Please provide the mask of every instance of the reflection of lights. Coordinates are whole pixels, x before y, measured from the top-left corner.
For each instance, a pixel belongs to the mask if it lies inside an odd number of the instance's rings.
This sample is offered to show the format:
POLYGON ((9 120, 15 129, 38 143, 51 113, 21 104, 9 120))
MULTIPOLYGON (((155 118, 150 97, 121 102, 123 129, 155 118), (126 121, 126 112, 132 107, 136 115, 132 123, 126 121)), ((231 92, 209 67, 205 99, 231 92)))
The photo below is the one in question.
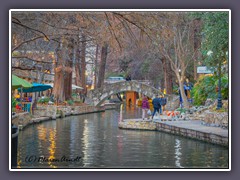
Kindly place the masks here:
POLYGON ((38 139, 44 141, 48 140, 47 139, 46 137, 47 133, 47 129, 42 126, 38 126, 37 128, 39 133, 38 134, 38 139))
POLYGON ((122 119, 123 115, 122 117, 123 112, 122 114, 123 110, 123 104, 121 104, 120 107, 120 112, 119 121, 120 121, 124 120, 122 119))
MULTIPOLYGON (((50 143, 49 148, 48 146, 49 154, 49 158, 47 159, 55 159, 56 143, 56 138, 55 140, 56 133, 56 129, 48 129, 42 126, 38 126, 37 128, 39 132, 38 135, 38 139, 40 140, 42 140, 38 142, 41 143, 41 141, 45 141, 46 143, 47 139, 47 135, 49 131, 49 135, 48 139, 50 143)), ((53 165, 51 161, 48 162, 48 163, 50 167, 55 168, 57 167, 53 165)), ((41 144, 38 145, 41 147, 41 144)))
POLYGON ((175 160, 175 165, 180 168, 183 168, 180 163, 182 153, 180 152, 181 148, 181 141, 177 139, 176 138, 175 152, 175 156, 176 162, 175 160))
MULTIPOLYGON (((55 155, 54 157, 56 148, 55 138, 56 134, 56 129, 52 130, 51 129, 49 137, 50 145, 48 149, 49 149, 49 153, 50 153, 49 159, 55 159, 55 155)), ((55 168, 57 167, 53 165, 51 161, 50 161, 47 163, 51 166, 49 167, 55 168)))
POLYGON ((84 123, 83 136, 82 140, 83 142, 83 147, 84 147, 83 151, 84 157, 82 158, 84 162, 87 162, 88 160, 89 154, 88 156, 89 142, 88 143, 89 135, 89 129, 87 125, 88 124, 88 120, 86 119, 84 119, 84 123))

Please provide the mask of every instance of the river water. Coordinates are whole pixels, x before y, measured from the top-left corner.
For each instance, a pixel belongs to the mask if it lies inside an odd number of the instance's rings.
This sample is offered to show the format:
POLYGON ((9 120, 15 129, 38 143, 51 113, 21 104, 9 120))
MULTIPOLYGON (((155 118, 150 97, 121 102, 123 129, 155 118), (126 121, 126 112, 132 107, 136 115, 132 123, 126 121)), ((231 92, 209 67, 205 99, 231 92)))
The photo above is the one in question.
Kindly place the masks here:
MULTIPOLYGON (((29 126, 19 133, 18 156, 18 168, 171 168, 169 169, 178 168, 228 168, 228 148, 203 142, 161 132, 153 131, 123 130, 118 128, 118 123, 120 115, 119 110, 108 110, 104 112, 76 116, 72 116, 61 119, 53 120, 29 126)), ((137 108, 128 108, 123 110, 123 118, 140 117, 141 110, 137 108)))

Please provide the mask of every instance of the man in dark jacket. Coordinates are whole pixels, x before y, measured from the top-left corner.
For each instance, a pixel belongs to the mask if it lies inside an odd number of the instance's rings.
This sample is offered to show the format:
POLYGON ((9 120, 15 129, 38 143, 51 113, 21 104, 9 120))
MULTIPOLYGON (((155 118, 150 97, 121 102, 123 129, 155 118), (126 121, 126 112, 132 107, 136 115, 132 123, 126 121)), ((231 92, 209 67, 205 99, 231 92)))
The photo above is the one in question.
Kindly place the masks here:
POLYGON ((161 113, 159 111, 161 107, 161 100, 158 96, 157 94, 156 96, 153 100, 152 102, 154 109, 154 111, 152 115, 152 120, 156 112, 161 113))

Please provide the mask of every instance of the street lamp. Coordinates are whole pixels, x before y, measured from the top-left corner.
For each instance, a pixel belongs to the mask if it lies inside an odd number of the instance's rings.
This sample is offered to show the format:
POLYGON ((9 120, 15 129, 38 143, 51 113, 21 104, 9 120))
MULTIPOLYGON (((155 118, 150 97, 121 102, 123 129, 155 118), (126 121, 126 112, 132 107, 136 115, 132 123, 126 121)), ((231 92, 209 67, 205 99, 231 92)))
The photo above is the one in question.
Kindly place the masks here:
POLYGON ((218 98, 217 109, 221 109, 222 107, 222 102, 221 87, 221 62, 219 62, 219 68, 218 66, 219 70, 218 68, 219 77, 218 90, 218 98))
MULTIPOLYGON (((222 107, 222 102, 221 87, 221 61, 219 61, 218 70, 218 79, 219 77, 218 81, 219 79, 218 86, 218 93, 217 104, 217 108, 215 109, 221 109, 222 107)), ((212 51, 208 51, 207 54, 209 56, 210 56, 214 53, 212 51)))

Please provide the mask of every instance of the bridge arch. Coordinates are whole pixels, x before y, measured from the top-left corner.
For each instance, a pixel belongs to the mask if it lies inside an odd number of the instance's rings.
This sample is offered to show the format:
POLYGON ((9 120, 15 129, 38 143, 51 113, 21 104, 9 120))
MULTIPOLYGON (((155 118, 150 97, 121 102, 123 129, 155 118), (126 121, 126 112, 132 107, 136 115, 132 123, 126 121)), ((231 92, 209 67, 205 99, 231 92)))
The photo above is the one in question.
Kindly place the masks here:
POLYGON ((109 96, 122 92, 130 91, 134 91, 140 93, 141 93, 151 98, 153 98, 157 95, 155 94, 162 94, 159 90, 153 87, 143 83, 138 82, 133 80, 134 81, 130 81, 118 82, 104 85, 104 87, 99 89, 95 89, 88 92, 87 100, 91 102, 90 103, 96 106, 100 106, 109 96))

